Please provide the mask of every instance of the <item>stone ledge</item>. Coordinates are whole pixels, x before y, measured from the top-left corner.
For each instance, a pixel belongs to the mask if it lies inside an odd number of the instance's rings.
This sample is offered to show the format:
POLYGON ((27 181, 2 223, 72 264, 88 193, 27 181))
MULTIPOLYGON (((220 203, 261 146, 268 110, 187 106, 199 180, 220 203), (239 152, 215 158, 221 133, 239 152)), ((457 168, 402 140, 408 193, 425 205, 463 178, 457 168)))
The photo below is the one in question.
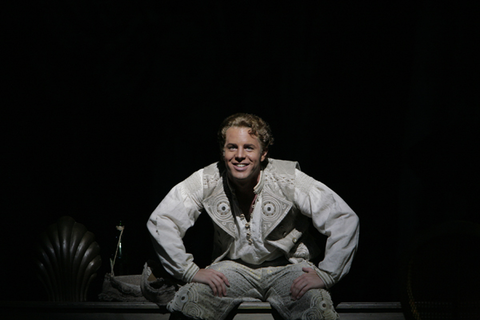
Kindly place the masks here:
MULTIPOLYGON (((0 301, 0 320, 29 320, 33 319, 40 320, 116 320, 120 318, 126 320, 169 320, 170 315, 166 307, 149 302, 60 302, 38 301, 0 301)), ((335 307, 343 320, 405 320, 399 302, 344 302, 335 307)), ((243 302, 238 309, 234 320, 272 320, 273 318, 270 313, 271 307, 267 302, 243 302)))
MULTIPOLYGON (((102 310, 110 312, 163 312, 167 313, 166 306, 160 306, 151 302, 62 302, 40 301, 0 301, 0 308, 4 310, 7 309, 20 309, 26 311, 34 309, 38 311, 81 311, 85 312, 92 311, 98 311, 102 310)), ((401 312, 401 304, 398 302, 341 302, 336 307, 337 312, 384 312, 388 311, 395 312, 401 312)), ((267 310, 272 309, 267 302, 253 301, 251 302, 244 302, 238 307, 239 312, 250 310, 267 310)))

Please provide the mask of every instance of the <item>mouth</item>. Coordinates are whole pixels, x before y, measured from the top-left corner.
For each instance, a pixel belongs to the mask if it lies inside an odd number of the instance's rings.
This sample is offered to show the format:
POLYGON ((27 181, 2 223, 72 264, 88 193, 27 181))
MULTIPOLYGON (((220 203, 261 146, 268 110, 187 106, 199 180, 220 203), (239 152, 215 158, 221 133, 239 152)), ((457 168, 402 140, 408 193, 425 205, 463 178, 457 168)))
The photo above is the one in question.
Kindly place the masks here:
POLYGON ((246 169, 248 166, 248 164, 242 163, 236 163, 238 164, 234 164, 234 166, 236 169, 241 171, 242 170, 246 169))

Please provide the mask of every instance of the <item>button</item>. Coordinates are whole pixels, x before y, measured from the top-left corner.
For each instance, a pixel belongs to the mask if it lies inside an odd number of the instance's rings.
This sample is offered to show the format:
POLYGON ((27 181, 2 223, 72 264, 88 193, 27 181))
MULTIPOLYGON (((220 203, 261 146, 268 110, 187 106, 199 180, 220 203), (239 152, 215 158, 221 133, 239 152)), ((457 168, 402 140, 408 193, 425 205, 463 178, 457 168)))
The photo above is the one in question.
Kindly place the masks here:
POLYGON ((294 243, 298 242, 297 241, 297 238, 293 238, 292 241, 294 243))

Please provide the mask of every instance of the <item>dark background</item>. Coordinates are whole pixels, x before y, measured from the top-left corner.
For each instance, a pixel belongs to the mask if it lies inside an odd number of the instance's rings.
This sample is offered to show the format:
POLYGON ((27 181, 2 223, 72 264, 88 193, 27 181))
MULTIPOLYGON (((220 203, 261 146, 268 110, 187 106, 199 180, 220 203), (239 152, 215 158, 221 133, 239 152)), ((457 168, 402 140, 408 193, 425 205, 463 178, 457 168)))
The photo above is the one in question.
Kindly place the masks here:
POLYGON ((98 295, 114 244, 115 226, 120 218, 126 224, 125 235, 133 275, 141 273, 145 261, 155 257, 145 225, 150 213, 173 186, 201 167, 217 160, 216 131, 221 120, 235 112, 257 113, 270 123, 276 140, 270 157, 300 161, 303 171, 333 188, 357 213, 361 220, 360 246, 350 274, 334 288, 335 301, 399 301, 398 273, 403 253, 414 237, 436 224, 455 219, 479 223, 476 151, 478 147, 478 74, 475 69, 478 57, 477 2, 431 1, 347 1, 304 3, 281 1, 269 4, 245 1, 226 4, 219 1, 104 1, 38 1, 28 5, 20 2, 3 13, 6 30, 3 35, 3 108, 3 219, 1 273, 7 284, 2 291, 2 300, 43 300, 47 298, 35 275, 30 253, 39 233, 63 215, 69 215, 93 232, 102 250, 103 265, 90 293, 92 300, 98 295))

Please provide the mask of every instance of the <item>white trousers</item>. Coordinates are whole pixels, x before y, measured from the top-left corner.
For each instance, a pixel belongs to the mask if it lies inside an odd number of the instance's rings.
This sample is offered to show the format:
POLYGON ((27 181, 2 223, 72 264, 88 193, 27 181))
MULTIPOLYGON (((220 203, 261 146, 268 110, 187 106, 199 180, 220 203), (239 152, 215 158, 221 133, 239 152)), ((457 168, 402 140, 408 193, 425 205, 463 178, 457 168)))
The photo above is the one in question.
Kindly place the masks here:
POLYGON ((244 301, 251 301, 255 299, 269 302, 276 311, 283 319, 292 320, 314 320, 318 319, 333 320, 340 319, 334 308, 330 295, 325 289, 310 289, 300 300, 292 301, 290 293, 290 288, 295 278, 303 274, 302 267, 313 267, 313 263, 305 262, 277 267, 266 267, 253 269, 233 261, 228 260, 212 264, 209 268, 222 272, 230 282, 230 287, 227 287, 227 297, 218 297, 213 295, 213 291, 208 285, 199 283, 189 283, 181 287, 167 307, 172 312, 179 312, 193 319, 212 320, 224 320, 231 311, 244 301))

